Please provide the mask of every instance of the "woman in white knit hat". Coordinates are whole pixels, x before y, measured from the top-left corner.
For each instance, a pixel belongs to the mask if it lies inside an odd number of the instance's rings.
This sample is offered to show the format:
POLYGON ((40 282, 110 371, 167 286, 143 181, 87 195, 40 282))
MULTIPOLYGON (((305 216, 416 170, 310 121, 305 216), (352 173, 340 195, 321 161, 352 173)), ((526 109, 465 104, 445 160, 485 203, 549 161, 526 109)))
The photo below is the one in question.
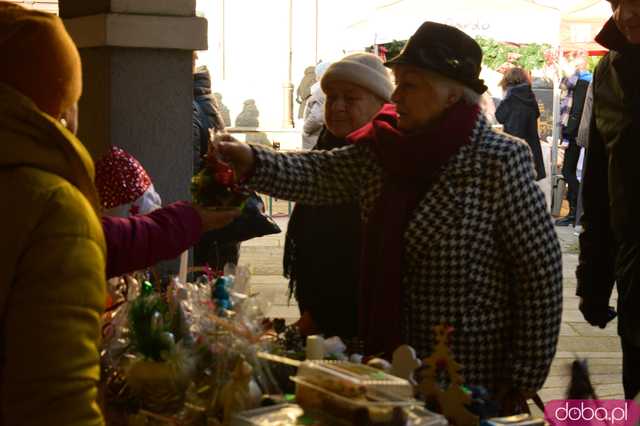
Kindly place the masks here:
MULTIPOLYGON (((337 335, 347 340, 355 336, 357 329, 357 284, 359 280, 360 224, 360 210, 355 201, 329 206, 313 206, 299 202, 294 209, 288 227, 284 257, 284 273, 290 280, 290 287, 298 302, 302 318, 297 324, 304 335, 320 333, 330 336, 337 335)), ((388 73, 379 58, 367 53, 354 53, 327 67, 320 81, 322 90, 326 94, 324 122, 321 126, 315 150, 332 150, 347 145, 346 136, 369 122, 389 99, 393 89, 388 73)), ((310 104, 308 108, 315 108, 310 104)))
POLYGON ((344 138, 350 133, 367 124, 386 102, 389 102, 394 88, 389 73, 380 59, 374 55, 367 53, 355 53, 347 56, 331 65, 324 74, 321 80, 321 87, 326 96, 325 113, 325 124, 337 138, 344 138))

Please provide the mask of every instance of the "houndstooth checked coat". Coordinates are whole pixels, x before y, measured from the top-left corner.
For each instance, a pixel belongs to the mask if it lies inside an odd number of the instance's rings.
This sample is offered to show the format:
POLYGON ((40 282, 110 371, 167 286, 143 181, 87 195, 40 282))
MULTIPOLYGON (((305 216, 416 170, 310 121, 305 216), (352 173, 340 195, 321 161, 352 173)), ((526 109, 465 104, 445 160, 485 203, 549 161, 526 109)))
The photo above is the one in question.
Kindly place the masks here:
MULTIPOLYGON (((533 391, 542 387, 555 352, 561 320, 562 298, 562 267, 560 246, 542 192, 534 181, 532 157, 528 146, 520 140, 494 131, 480 113, 471 142, 448 162, 439 178, 419 203, 405 232, 404 281, 404 318, 397 331, 422 356, 430 355, 433 345, 432 326, 443 323, 454 325, 452 350, 456 358, 464 367, 463 373, 468 384, 482 385, 493 391, 502 382, 522 390, 533 391)), ((361 202, 363 221, 367 221, 381 189, 385 174, 369 147, 361 144, 327 152, 277 153, 261 146, 252 146, 256 159, 256 170, 249 184, 258 190, 280 198, 318 205, 344 203, 357 199, 361 202)))

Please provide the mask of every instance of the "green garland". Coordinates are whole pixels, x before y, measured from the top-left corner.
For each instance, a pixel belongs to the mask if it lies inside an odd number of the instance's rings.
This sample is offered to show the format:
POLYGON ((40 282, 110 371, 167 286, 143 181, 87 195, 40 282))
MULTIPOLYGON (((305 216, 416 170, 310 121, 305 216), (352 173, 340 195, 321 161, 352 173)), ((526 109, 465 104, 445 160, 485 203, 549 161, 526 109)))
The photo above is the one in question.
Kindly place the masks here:
MULTIPOLYGON (((481 37, 476 37, 475 39, 483 50, 483 64, 488 67, 495 70, 508 61, 509 54, 515 53, 521 56, 513 63, 527 70, 539 69, 543 67, 545 63, 544 52, 552 47, 547 44, 528 44, 516 45, 499 42, 493 39, 481 37)), ((406 40, 393 40, 393 41, 382 45, 388 50, 386 55, 389 60, 398 55, 406 43, 406 40)), ((373 45, 365 49, 370 52, 374 51, 373 45)))
POLYGON ((512 63, 527 70, 539 69, 543 67, 545 63, 544 52, 552 47, 547 44, 533 44, 514 45, 499 42, 493 39, 481 37, 476 37, 475 39, 483 50, 483 64, 492 69, 497 69, 509 60, 509 54, 519 54, 520 56, 517 60, 512 63))
MULTIPOLYGON (((381 45, 387 49, 386 57, 388 61, 398 55, 401 51, 406 43, 406 40, 395 40, 381 45)), ((370 53, 374 53, 374 46, 369 46, 364 50, 370 53)))

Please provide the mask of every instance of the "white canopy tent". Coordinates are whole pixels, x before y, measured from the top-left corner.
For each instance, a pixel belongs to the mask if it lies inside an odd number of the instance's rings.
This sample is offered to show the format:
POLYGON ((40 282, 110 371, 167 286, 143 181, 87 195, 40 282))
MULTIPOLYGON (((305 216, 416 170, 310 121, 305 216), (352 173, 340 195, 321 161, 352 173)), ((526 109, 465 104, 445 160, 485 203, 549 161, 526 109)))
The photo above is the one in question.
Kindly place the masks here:
POLYGON ((582 0, 582 4, 578 7, 572 9, 563 13, 563 17, 560 30, 560 45, 566 50, 576 50, 601 51, 604 49, 595 42, 595 37, 612 13, 610 3, 603 0, 598 1, 590 0, 588 2, 582 0))
POLYGON ((601 26, 611 14, 609 3, 605 0, 450 0, 444 2, 440 0, 381 0, 370 3, 369 7, 363 7, 353 21, 341 30, 342 34, 339 38, 345 50, 360 50, 364 47, 389 42, 393 40, 405 40, 418 28, 421 23, 428 20, 456 26, 472 36, 482 36, 500 41, 518 43, 546 43, 554 46, 565 45, 575 47, 583 46, 588 49, 593 47, 593 38, 601 26))
POLYGON ((348 45, 344 48, 354 50, 377 43, 384 43, 394 40, 406 40, 425 21, 434 21, 456 26, 472 36, 481 36, 503 41, 519 43, 548 43, 554 45, 559 42, 559 31, 561 19, 561 11, 522 0, 449 0, 445 2, 438 0, 387 0, 365 12, 362 17, 345 28, 343 38, 348 45))

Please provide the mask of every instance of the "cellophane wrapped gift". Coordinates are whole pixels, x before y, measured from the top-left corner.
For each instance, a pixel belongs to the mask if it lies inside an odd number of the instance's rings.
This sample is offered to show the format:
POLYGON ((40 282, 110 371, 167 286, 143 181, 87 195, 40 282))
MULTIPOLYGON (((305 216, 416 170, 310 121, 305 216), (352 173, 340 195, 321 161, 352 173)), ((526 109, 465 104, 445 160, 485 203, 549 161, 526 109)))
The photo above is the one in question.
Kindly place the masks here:
POLYGON ((127 424, 142 425, 169 424, 179 425, 228 424, 233 412, 256 407, 263 392, 275 392, 279 390, 266 366, 257 359, 256 352, 271 349, 274 340, 265 331, 265 313, 270 305, 260 295, 247 295, 249 275, 245 267, 234 270, 227 269, 228 275, 217 277, 211 274, 200 277, 193 283, 182 283, 175 278, 162 293, 147 281, 135 286, 141 290, 127 294, 127 300, 105 316, 104 333, 102 390, 105 413, 111 425, 127 424))

